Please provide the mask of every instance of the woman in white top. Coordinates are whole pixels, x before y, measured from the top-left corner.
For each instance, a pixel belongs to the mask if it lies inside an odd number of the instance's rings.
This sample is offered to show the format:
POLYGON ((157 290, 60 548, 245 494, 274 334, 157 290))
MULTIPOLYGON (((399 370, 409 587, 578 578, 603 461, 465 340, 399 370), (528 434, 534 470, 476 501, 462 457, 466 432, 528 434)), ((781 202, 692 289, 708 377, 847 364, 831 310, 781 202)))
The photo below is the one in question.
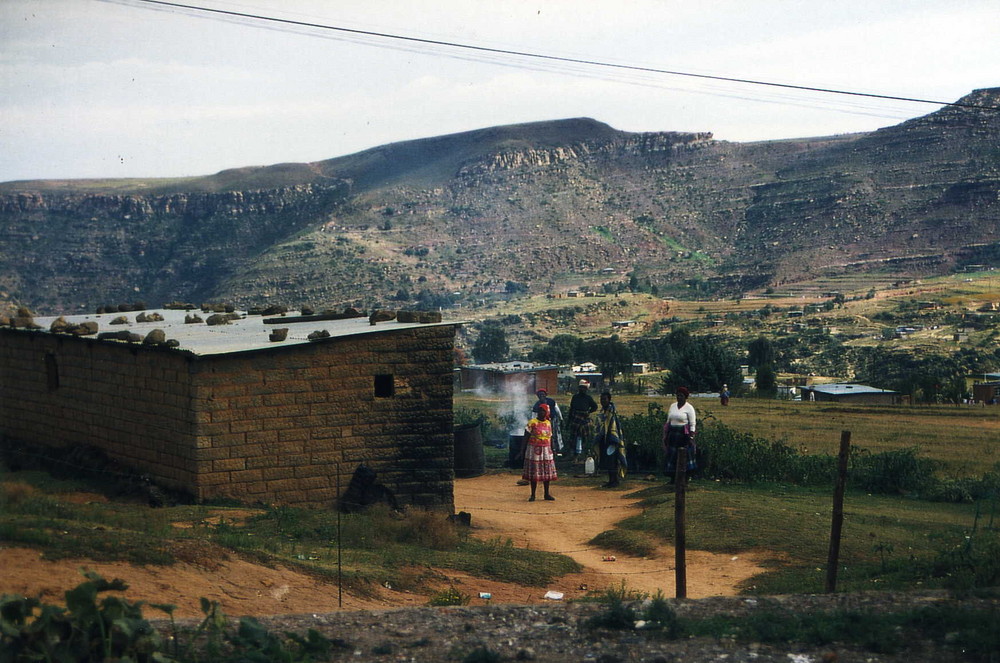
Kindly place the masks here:
POLYGON ((667 421, 664 426, 662 441, 666 459, 665 470, 669 481, 672 481, 676 473, 677 457, 679 449, 684 448, 687 454, 686 473, 690 473, 697 468, 695 456, 696 450, 694 442, 697 424, 697 417, 694 407, 688 402, 689 390, 682 386, 676 389, 676 402, 670 405, 668 412, 667 421))

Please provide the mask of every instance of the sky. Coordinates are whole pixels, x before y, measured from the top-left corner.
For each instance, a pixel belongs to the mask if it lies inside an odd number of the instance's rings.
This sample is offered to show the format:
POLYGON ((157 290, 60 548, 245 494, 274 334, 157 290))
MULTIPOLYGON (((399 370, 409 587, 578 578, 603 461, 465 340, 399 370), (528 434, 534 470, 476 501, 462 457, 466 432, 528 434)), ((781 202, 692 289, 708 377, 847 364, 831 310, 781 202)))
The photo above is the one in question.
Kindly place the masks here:
POLYGON ((975 89, 1000 86, 1000 0, 427 0, 178 0, 185 4, 283 19, 282 23, 151 4, 142 0, 0 0, 0 180, 197 176, 237 167, 323 160, 390 143, 508 124, 588 116, 624 131, 710 131, 717 139, 740 142, 864 132, 935 111, 941 105, 822 93, 645 71, 649 69, 946 102, 955 101, 975 89), (362 32, 414 38, 424 42, 367 35, 362 32), (430 44, 428 40, 493 50, 430 44), (508 55, 495 50, 546 56, 508 55))

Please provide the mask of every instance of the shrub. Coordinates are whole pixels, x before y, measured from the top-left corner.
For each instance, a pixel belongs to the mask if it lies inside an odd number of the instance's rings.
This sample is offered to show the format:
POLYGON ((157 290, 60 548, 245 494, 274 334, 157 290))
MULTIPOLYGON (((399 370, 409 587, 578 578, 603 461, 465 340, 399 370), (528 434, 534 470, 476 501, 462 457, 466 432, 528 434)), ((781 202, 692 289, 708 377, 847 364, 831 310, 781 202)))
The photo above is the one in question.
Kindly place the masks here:
MULTIPOLYGON (((272 634, 251 618, 242 618, 235 633, 227 631, 227 621, 218 604, 202 598, 201 603, 205 618, 192 633, 180 634, 175 627, 171 646, 142 615, 143 602, 132 602, 117 596, 107 596, 98 602, 98 594, 109 591, 125 591, 129 586, 119 579, 108 581, 95 573, 84 573, 87 580, 65 594, 66 608, 41 603, 38 599, 7 595, 0 596, 0 661, 132 661, 136 663, 183 663, 210 660, 220 663, 242 661, 284 661, 288 663, 304 663, 319 659, 326 660, 333 643, 311 628, 306 637, 287 632, 284 638, 272 634)), ((172 615, 174 605, 151 605, 172 615)))
POLYGON ((428 605, 433 606, 445 606, 468 605, 471 599, 470 595, 464 594, 454 587, 449 587, 448 589, 436 594, 429 599, 428 605))

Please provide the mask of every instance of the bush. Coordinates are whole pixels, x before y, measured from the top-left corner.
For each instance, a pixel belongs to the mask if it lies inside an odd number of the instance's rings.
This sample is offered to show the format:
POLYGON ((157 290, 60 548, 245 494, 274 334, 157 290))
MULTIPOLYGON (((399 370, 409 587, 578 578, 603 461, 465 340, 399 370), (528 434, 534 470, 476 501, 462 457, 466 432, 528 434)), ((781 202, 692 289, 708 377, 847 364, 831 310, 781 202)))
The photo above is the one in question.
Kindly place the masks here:
MULTIPOLYGON (((808 455, 780 440, 773 440, 738 431, 720 422, 705 418, 700 422, 696 443, 698 450, 698 474, 708 478, 732 480, 748 483, 781 482, 803 485, 834 485, 838 459, 830 455, 808 455)), ((1000 471, 988 473, 981 479, 939 480, 933 476, 933 462, 919 457, 916 447, 875 453, 853 446, 848 467, 848 481, 850 486, 872 493, 914 495, 933 500, 964 502, 1000 496, 1000 471)), ((646 413, 620 417, 624 437, 628 446, 630 469, 636 472, 656 472, 663 466, 662 431, 667 415, 657 403, 650 403, 646 413)))
MULTIPOLYGON (((281 661, 299 663, 327 659, 333 643, 311 628, 306 638, 287 632, 284 638, 272 634, 251 618, 242 618, 235 634, 227 630, 228 623, 218 604, 202 598, 201 603, 205 618, 193 632, 182 634, 175 629, 170 645, 142 615, 143 602, 132 602, 117 596, 107 596, 98 602, 98 594, 109 591, 125 591, 129 586, 119 579, 108 581, 95 573, 85 573, 86 581, 65 593, 66 608, 44 604, 37 599, 13 595, 0 596, 0 660, 15 662, 44 661, 132 661, 136 663, 181 663, 210 660, 222 663, 241 661, 281 661)), ((174 605, 152 605, 172 616, 174 605)))
POLYGON ((852 448, 849 464, 849 476, 851 484, 868 492, 890 494, 920 493, 930 488, 933 484, 933 462, 918 457, 916 447, 909 448, 889 451, 873 454, 861 448, 852 448))

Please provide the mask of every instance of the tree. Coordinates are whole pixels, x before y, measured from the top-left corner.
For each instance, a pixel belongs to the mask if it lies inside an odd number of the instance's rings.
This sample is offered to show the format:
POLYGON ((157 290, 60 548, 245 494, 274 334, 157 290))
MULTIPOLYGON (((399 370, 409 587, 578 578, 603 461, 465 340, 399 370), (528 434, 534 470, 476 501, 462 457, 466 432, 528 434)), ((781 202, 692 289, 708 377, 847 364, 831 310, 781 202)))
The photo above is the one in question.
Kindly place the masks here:
POLYGON ((758 366, 755 377, 755 385, 758 392, 772 396, 776 394, 777 390, 777 375, 772 365, 768 363, 758 366))
POLYGON ((769 339, 765 337, 759 337, 748 344, 748 364, 752 371, 766 365, 773 365, 775 361, 775 350, 773 345, 769 339))
POLYGON ((727 384, 731 387, 742 384, 742 376, 737 356, 709 338, 696 338, 678 352, 672 365, 670 374, 661 383, 661 392, 670 394, 674 392, 678 386, 685 386, 693 392, 718 392, 723 384, 727 384))
POLYGON ((504 361, 508 355, 510 349, 504 328, 495 322, 484 324, 472 349, 473 357, 477 363, 488 363, 504 361))
POLYGON ((612 384, 616 375, 630 370, 632 363, 632 352, 616 335, 612 337, 590 341, 584 344, 584 353, 600 366, 601 372, 612 384))
POLYGON ((571 334, 557 334, 546 345, 534 349, 531 354, 531 360, 538 362, 542 362, 557 365, 565 365, 572 364, 582 357, 583 340, 571 334))

